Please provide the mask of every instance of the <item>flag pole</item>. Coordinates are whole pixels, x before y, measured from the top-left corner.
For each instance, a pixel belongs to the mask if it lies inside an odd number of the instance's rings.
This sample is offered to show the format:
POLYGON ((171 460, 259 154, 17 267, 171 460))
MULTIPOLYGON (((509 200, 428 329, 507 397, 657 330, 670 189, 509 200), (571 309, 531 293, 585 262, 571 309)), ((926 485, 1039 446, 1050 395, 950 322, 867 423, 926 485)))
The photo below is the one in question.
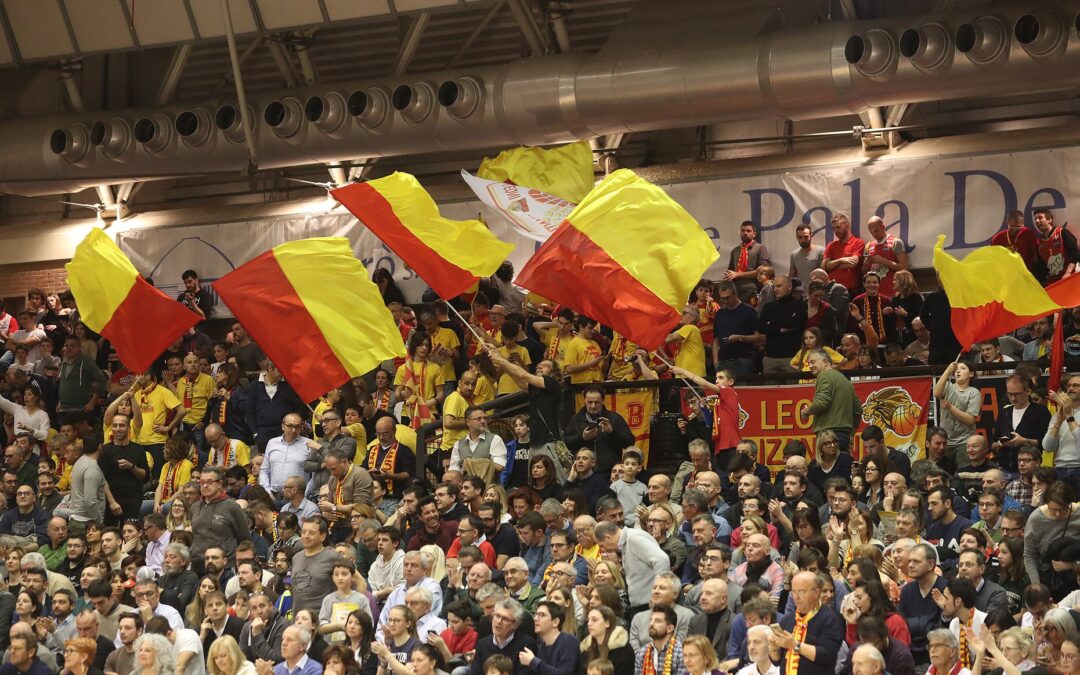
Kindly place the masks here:
POLYGON ((452 305, 449 301, 443 300, 452 313, 459 318, 478 341, 480 344, 488 344, 488 341, 483 338, 473 327, 452 305))
MULTIPOLYGON (((701 399, 704 400, 705 398, 704 394, 697 389, 690 381, 680 376, 679 379, 696 395, 701 399)), ((670 368, 675 366, 657 351, 652 353, 654 355, 670 368)))

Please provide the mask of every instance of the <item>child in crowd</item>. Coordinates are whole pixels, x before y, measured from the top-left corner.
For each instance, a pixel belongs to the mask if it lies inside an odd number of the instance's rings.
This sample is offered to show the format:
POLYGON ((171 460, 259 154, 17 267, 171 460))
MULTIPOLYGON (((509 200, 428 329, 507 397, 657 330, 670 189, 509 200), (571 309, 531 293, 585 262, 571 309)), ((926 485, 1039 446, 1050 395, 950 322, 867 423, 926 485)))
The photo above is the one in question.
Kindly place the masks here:
POLYGON ((513 663, 509 657, 501 654, 496 654, 487 658, 483 664, 483 671, 484 675, 513 675, 514 671, 514 667, 513 663))
POLYGON ((647 490, 645 484, 637 480, 637 475, 642 470, 643 458, 640 452, 634 449, 628 449, 623 453, 621 479, 612 482, 611 487, 623 507, 627 527, 632 527, 636 518, 635 511, 636 507, 641 504, 647 490))
POLYGON ((756 306, 759 314, 764 306, 764 305, 776 299, 774 286, 775 272, 774 268, 768 264, 764 264, 758 267, 756 279, 760 289, 757 296, 757 302, 756 306))
POLYGON ((356 566, 343 559, 333 563, 332 578, 336 590, 323 599, 319 614, 319 632, 325 636, 329 644, 345 640, 345 622, 349 614, 358 608, 371 616, 370 604, 366 596, 353 589, 353 575, 356 566))
POLYGON ((450 663, 454 658, 460 657, 474 649, 478 638, 477 632, 474 628, 472 618, 468 604, 461 602, 454 602, 447 607, 447 627, 439 635, 442 644, 438 646, 443 654, 445 660, 450 663))

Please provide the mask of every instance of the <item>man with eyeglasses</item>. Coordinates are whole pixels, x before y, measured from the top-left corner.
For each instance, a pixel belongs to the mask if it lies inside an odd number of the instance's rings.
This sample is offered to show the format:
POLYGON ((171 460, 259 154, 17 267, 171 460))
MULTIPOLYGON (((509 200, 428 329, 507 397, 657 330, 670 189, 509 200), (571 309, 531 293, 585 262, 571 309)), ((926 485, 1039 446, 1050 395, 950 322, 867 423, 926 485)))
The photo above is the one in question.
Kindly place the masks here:
POLYGON ((321 487, 327 484, 330 478, 330 470, 326 463, 331 450, 340 449, 347 458, 350 464, 356 453, 357 447, 356 440, 350 435, 342 431, 342 416, 334 409, 329 409, 323 412, 320 419, 323 435, 320 439, 307 441, 306 446, 311 451, 304 463, 304 471, 312 476, 308 486, 308 494, 317 495, 321 487))
POLYGON ((773 625, 769 641, 771 646, 782 650, 782 671, 791 675, 832 675, 844 637, 844 622, 837 613, 827 608, 821 609, 821 594, 827 584, 832 585, 832 580, 826 575, 801 570, 792 578, 791 592, 795 600, 795 611, 781 618, 778 625, 773 625))
POLYGON ((1002 538, 1011 537, 1024 537, 1026 521, 1026 516, 1023 511, 1015 510, 1010 510, 1002 514, 1001 521, 1001 532, 1002 538))
POLYGON ((531 614, 535 612, 537 606, 545 597, 545 592, 539 587, 529 582, 529 569, 525 559, 518 557, 508 559, 503 569, 504 578, 507 589, 512 597, 523 605, 526 611, 531 614))
POLYGON ((242 508, 223 491, 223 472, 218 467, 203 467, 199 481, 201 498, 191 505, 192 539, 191 553, 194 568, 198 574, 203 570, 203 557, 209 547, 220 547, 230 559, 240 541, 251 541, 247 518, 242 508))
POLYGON ((542 582, 547 588, 547 583, 555 572, 566 567, 571 571, 574 586, 589 584, 589 567, 587 561, 582 557, 576 554, 575 549, 577 542, 573 534, 564 530, 551 531, 547 538, 551 551, 551 561, 542 576, 542 582), (557 567, 561 563, 565 563, 564 567, 557 567))
POLYGON ((30 546, 34 548, 46 546, 50 543, 49 530, 49 514, 37 506, 34 489, 27 485, 19 485, 15 495, 15 507, 5 512, 0 518, 0 545, 8 548, 30 546))
POLYGON ((291 413, 284 416, 281 423, 282 435, 268 440, 265 446, 265 455, 259 477, 259 484, 267 490, 280 505, 283 499, 283 486, 286 479, 292 476, 306 477, 305 463, 311 453, 308 445, 309 439, 301 435, 302 420, 299 414, 291 413))
POLYGON ((1029 444, 1039 444, 1047 433, 1051 420, 1051 414, 1047 406, 1030 404, 1031 382, 1026 376, 1012 374, 1006 380, 1006 394, 1009 402, 999 411, 994 435, 995 440, 992 446, 1000 463, 1005 470, 1014 471, 1017 467, 1016 455, 1020 447, 1029 444))
MULTIPOLYGON (((470 406, 465 409, 464 415, 467 431, 452 447, 448 468, 483 477, 499 476, 505 467, 507 460, 507 450, 502 438, 488 430, 486 413, 478 407, 470 406)), ((462 378, 462 383, 471 373, 467 372, 462 378)))
MULTIPOLYGON (((1038 446, 1027 445, 1020 448, 1017 454, 1018 476, 1007 484, 1005 488, 1006 497, 1020 504, 1020 510, 1031 511, 1033 492, 1032 477, 1036 469, 1041 466, 1042 458, 1042 453, 1038 446)), ((1052 421, 1043 440, 1043 446, 1049 451, 1059 450, 1055 454, 1055 462, 1058 459, 1061 447, 1056 436, 1061 425, 1052 421)), ((1073 443, 1073 433, 1067 433, 1060 443, 1073 443)), ((1073 448, 1077 453, 1078 462, 1080 462, 1080 450, 1073 448)), ((1080 378, 1077 378, 1077 384, 1080 388, 1080 378)))
POLYGON ((326 496, 320 497, 319 504, 322 516, 330 522, 332 527, 331 540, 336 543, 344 541, 352 532, 349 516, 358 513, 369 517, 375 514, 374 509, 371 505, 373 500, 373 480, 367 469, 352 463, 353 454, 342 447, 336 447, 327 451, 324 464, 330 476, 326 496))
MULTIPOLYGON (((136 602, 138 611, 145 623, 155 616, 159 616, 165 618, 174 632, 184 628, 184 622, 179 612, 171 606, 159 602, 160 598, 160 590, 155 581, 147 579, 137 582, 132 593, 136 602)), ((122 647, 123 643, 117 631, 114 642, 117 648, 122 647)))
POLYGON ((447 552, 447 559, 456 558, 461 548, 468 546, 474 546, 481 552, 484 563, 489 567, 495 567, 497 560, 495 549, 486 537, 483 521, 478 516, 469 515, 459 520, 457 526, 457 536, 447 552))
POLYGON ((731 548, 716 541, 705 545, 705 551, 698 562, 698 569, 701 579, 698 583, 688 588, 684 587, 684 591, 680 603, 696 612, 701 610, 700 603, 705 583, 711 580, 721 580, 727 588, 728 607, 733 613, 738 609, 739 599, 743 590, 743 586, 728 578, 731 560, 731 548))
POLYGON ((302 476, 291 476, 284 481, 282 488, 283 501, 279 513, 293 513, 301 520, 320 514, 319 506, 307 499, 305 495, 306 482, 302 476))
POLYGON ((675 536, 674 519, 670 510, 661 505, 649 508, 643 527, 656 541, 671 560, 671 569, 677 571, 683 568, 684 564, 687 559, 688 547, 681 537, 675 536))

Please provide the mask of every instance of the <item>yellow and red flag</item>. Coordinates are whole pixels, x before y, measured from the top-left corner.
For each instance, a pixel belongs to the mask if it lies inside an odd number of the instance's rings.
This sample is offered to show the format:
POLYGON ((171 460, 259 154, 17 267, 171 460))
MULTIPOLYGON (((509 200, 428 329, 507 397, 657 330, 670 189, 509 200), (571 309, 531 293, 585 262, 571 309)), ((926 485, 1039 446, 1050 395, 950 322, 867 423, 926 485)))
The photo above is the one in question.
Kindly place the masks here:
POLYGON ((985 246, 971 253, 961 261, 944 251, 944 235, 939 235, 934 252, 934 264, 951 306, 951 324, 958 341, 966 349, 979 342, 1000 336, 1037 319, 1066 308, 1080 305, 1080 274, 1075 274, 1043 288, 1030 272, 1019 255, 1002 246, 985 246))
POLYGON ((595 184, 591 146, 585 140, 552 149, 521 147, 504 151, 494 158, 484 158, 477 172, 477 176, 490 181, 509 182, 519 186, 536 189, 575 204, 584 199, 595 184))
POLYGON ((520 272, 515 283, 610 326, 629 340, 650 350, 658 349, 678 321, 687 298, 705 270, 718 259, 716 248, 694 218, 660 188, 625 169, 612 173, 587 195, 520 272))
POLYGON ((389 176, 363 183, 352 184, 331 191, 332 196, 340 202, 420 276, 441 297, 448 300, 466 291, 480 278, 492 275, 515 247, 501 241, 479 220, 454 221, 442 217, 435 202, 413 175, 396 172, 389 176))
POLYGON ((347 238, 313 238, 278 245, 214 282, 215 290, 304 401, 310 401, 358 376, 370 371, 383 361, 406 354, 402 337, 376 286, 369 280, 365 266, 354 257, 347 238))
POLYGON ((133 372, 144 373, 169 345, 200 320, 197 315, 147 282, 113 240, 100 229, 94 228, 79 245, 71 261, 65 265, 71 290, 76 300, 81 321, 92 330, 109 339, 122 363, 133 372))

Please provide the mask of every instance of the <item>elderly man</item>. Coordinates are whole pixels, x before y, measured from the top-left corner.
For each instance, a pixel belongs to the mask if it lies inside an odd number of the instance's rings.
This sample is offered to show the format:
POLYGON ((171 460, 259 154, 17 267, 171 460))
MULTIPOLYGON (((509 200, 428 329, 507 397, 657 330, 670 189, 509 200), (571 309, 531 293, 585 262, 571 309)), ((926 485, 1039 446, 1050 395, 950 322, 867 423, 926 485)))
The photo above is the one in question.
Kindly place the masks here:
POLYGON ((642 647, 648 642, 651 614, 656 609, 662 607, 669 607, 674 611, 677 617, 676 637, 681 640, 685 638, 688 633, 691 620, 696 614, 690 609, 677 604, 680 591, 679 579, 672 572, 666 572, 657 576, 652 586, 649 604, 649 608, 636 612, 633 616, 629 628, 630 644, 636 650, 642 647))
POLYGON ((56 572, 64 563, 68 556, 68 546, 69 532, 67 522, 63 517, 53 517, 47 523, 47 534, 50 542, 39 549, 45 560, 47 569, 56 572))
POLYGON ((486 564, 478 560, 473 562, 470 551, 475 549, 467 549, 461 560, 461 564, 454 565, 452 561, 448 565, 448 573, 443 598, 442 618, 447 619, 450 606, 457 602, 464 602, 468 607, 474 619, 478 620, 482 614, 477 597, 478 590, 491 582, 493 576, 491 568, 486 564))
POLYGON ((650 507, 649 513, 642 526, 656 541, 671 560, 671 569, 677 571, 682 569, 686 560, 688 547, 681 537, 677 536, 673 518, 670 512, 665 506, 650 507))
POLYGON ((522 664, 519 655, 526 650, 535 654, 539 650, 534 638, 522 630, 518 630, 524 618, 525 611, 517 601, 509 598, 505 598, 495 603, 494 610, 491 621, 492 634, 479 640, 475 648, 475 654, 470 669, 470 675, 485 675, 483 665, 486 660, 493 655, 500 654, 510 658, 513 666, 512 675, 519 675, 525 672, 532 672, 522 664))
POLYGON ((780 621, 780 625, 772 627, 771 645, 784 651, 783 660, 786 672, 790 675, 834 675, 839 650, 844 638, 844 624, 839 615, 828 609, 820 612, 820 595, 826 584, 832 586, 832 580, 822 574, 804 571, 796 574, 792 580, 792 593, 795 599, 795 612, 784 616, 780 621))
MULTIPOLYGON (((620 553, 622 557, 624 577, 626 581, 631 612, 635 613, 645 609, 650 600, 646 590, 652 588, 658 575, 670 572, 670 562, 668 556, 648 533, 631 528, 623 528, 619 524, 608 521, 596 525, 595 536, 601 547, 607 553, 620 553)), ((678 581, 676 577, 676 594, 678 587, 678 581)))
MULTIPOLYGON (((76 617, 76 628, 77 636, 95 641, 97 649, 93 665, 98 668, 102 666, 110 653, 115 649, 113 638, 116 632, 116 627, 110 628, 109 637, 105 637, 99 614, 95 611, 87 609, 79 613, 76 617)), ((118 612, 113 626, 117 626, 120 614, 126 614, 128 611, 118 612)), ((129 612, 132 608, 126 608, 129 612)))
POLYGON ((853 385, 843 374, 833 368, 831 358, 822 350, 814 350, 809 354, 808 363, 810 370, 815 376, 815 391, 812 403, 799 409, 800 418, 805 422, 813 415, 813 429, 816 434, 826 430, 831 431, 836 435, 840 450, 848 450, 854 424, 861 417, 862 407, 859 397, 855 394, 853 385))
POLYGON ((853 675, 884 675, 886 666, 884 657, 873 645, 863 644, 856 648, 851 658, 853 675))
MULTIPOLYGON (((290 626, 283 631, 280 655, 281 654, 282 661, 273 666, 272 675, 322 675, 322 666, 314 659, 308 657, 307 652, 312 640, 312 633, 307 629, 300 626, 290 626)), ((267 671, 267 663, 256 663, 260 673, 267 671)))
POLYGON ((702 609, 700 614, 696 614, 691 618, 688 629, 689 634, 699 634, 708 637, 719 655, 725 653, 730 635, 731 621, 735 612, 729 607, 730 601, 728 584, 721 578, 711 578, 702 582, 700 590, 698 606, 702 609))
POLYGON ((432 632, 440 633, 446 629, 447 625, 446 621, 432 611, 433 595, 430 590, 418 586, 408 590, 405 595, 405 604, 413 613, 417 620, 416 629, 418 635, 427 635, 432 632))
POLYGON ((183 543, 174 542, 165 547, 162 564, 162 573, 158 578, 157 582, 161 590, 160 602, 170 606, 179 611, 185 611, 196 594, 199 581, 198 576, 189 569, 190 551, 183 543))
POLYGON ((737 671, 737 675, 780 675, 782 671, 779 666, 772 662, 770 641, 771 631, 768 625, 762 624, 749 626, 746 633, 746 650, 750 663, 737 671))
POLYGON ((751 582, 757 583, 769 591, 771 597, 778 599, 783 588, 784 574, 783 568, 769 557, 771 546, 768 535, 757 533, 749 536, 743 545, 746 561, 730 572, 730 579, 743 586, 751 582))
POLYGON ((246 515, 238 504, 224 492, 223 474, 218 467, 204 467, 200 476, 200 499, 191 505, 193 537, 191 549, 191 555, 197 566, 209 548, 218 547, 224 551, 226 556, 231 556, 240 541, 250 541, 251 537, 246 515))
POLYGON ((219 424, 211 423, 204 429, 204 437, 209 447, 209 452, 207 464, 220 467, 224 471, 236 466, 246 467, 250 466, 250 447, 241 440, 229 438, 219 424))
POLYGON ((505 584, 512 598, 520 602, 528 613, 534 613, 539 602, 545 598, 545 593, 541 588, 532 584, 528 580, 529 570, 524 558, 514 557, 508 559, 503 569, 505 584))
POLYGON ((405 604, 405 593, 412 587, 421 586, 430 590, 433 596, 432 611, 438 614, 442 611, 443 601, 441 585, 429 576, 434 561, 427 553, 420 551, 411 551, 405 554, 403 561, 403 569, 404 581, 393 589, 382 606, 382 611, 379 618, 379 625, 385 624, 388 618, 390 608, 405 604))
POLYGON ((138 611, 145 623, 155 616, 164 617, 175 632, 184 627, 184 623, 179 611, 168 605, 160 602, 160 590, 155 581, 151 579, 145 579, 136 582, 133 592, 138 611))
POLYGON ((638 527, 644 527, 649 512, 657 505, 665 504, 669 506, 674 514, 676 522, 681 522, 683 518, 680 505, 671 500, 673 483, 671 477, 663 474, 658 474, 649 478, 646 492, 647 504, 642 504, 635 508, 635 513, 638 527))
POLYGON ((971 675, 971 671, 967 668, 962 666, 958 668, 960 649, 959 640, 951 630, 943 628, 930 631, 927 635, 927 639, 929 647, 929 660, 931 665, 927 671, 927 675, 971 675))
POLYGON ((606 474, 602 475, 595 471, 597 462, 596 455, 592 449, 582 448, 576 452, 574 462, 568 475, 568 479, 564 486, 567 489, 581 489, 589 503, 594 503, 602 496, 611 494, 610 483, 606 474))
POLYGON ((937 565, 937 553, 934 547, 924 542, 914 546, 908 553, 907 573, 912 579, 902 587, 898 609, 899 614, 907 620, 912 638, 911 645, 912 655, 916 663, 926 663, 928 658, 927 632, 935 625, 940 625, 941 609, 934 598, 941 595, 947 584, 946 580, 934 572, 937 565))
POLYGON ((369 517, 375 514, 371 505, 373 500, 373 483, 371 475, 364 467, 354 465, 352 459, 354 452, 350 452, 340 447, 331 447, 325 453, 324 465, 329 475, 328 494, 319 500, 319 508, 323 515, 333 526, 333 541, 343 541, 351 533, 350 518, 354 513, 369 517))

